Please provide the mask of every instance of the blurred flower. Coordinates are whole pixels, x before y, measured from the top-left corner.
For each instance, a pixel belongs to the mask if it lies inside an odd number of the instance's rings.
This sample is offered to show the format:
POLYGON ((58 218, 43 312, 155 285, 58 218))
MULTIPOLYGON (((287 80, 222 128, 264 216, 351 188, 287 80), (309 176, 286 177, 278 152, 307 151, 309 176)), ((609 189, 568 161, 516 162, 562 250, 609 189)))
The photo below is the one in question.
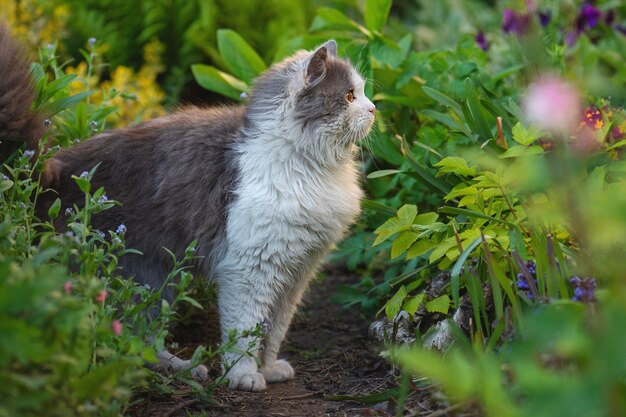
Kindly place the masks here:
POLYGON ((572 47, 575 44, 578 37, 578 33, 575 31, 572 31, 568 32, 565 39, 565 43, 568 47, 572 47))
POLYGON ((509 34, 524 35, 527 31, 530 25, 530 15, 516 12, 510 9, 505 9, 503 12, 503 18, 502 29, 504 32, 509 34))
MULTIPOLYGON (((532 291, 530 290, 530 286, 528 281, 522 272, 517 274, 517 278, 516 285, 517 283, 517 288, 521 290, 525 293, 528 298, 532 300, 534 297, 532 291)), ((530 273, 536 288, 537 285, 536 270, 536 263, 532 260, 530 260, 526 263, 526 267, 530 273)))
POLYGON ((487 51, 489 47, 489 43, 487 41, 483 32, 479 31, 476 35, 475 39, 477 44, 482 50, 487 51))
POLYGON ((539 20, 542 27, 546 26, 551 22, 552 16, 550 11, 540 11, 539 13, 538 11, 539 20))
POLYGON ((576 21, 576 28, 579 32, 588 29, 595 27, 598 23, 602 16, 602 12, 598 8, 593 5, 589 3, 584 3, 581 7, 578 14, 576 21))
POLYGON ((108 201, 108 197, 107 196, 103 194, 98 200, 98 203, 102 204, 107 202, 108 201))
POLYGON ((582 278, 575 276, 570 279, 570 282, 574 288, 574 295, 572 299, 576 301, 589 302, 596 301, 595 296, 595 292, 597 284, 594 278, 582 278))
POLYGON ((602 115, 599 109, 595 108, 595 106, 591 106, 584 110, 582 119, 579 126, 582 127, 586 126, 594 130, 601 129, 604 125, 603 118, 602 120, 602 115))
POLYGON ((35 153, 35 151, 33 150, 28 150, 24 151, 24 156, 29 159, 33 157, 35 153))
POLYGON ((100 303, 104 303, 109 293, 105 290, 101 290, 97 296, 96 297, 96 301, 100 303))
POLYGON ((87 171, 83 171, 80 175, 79 177, 83 179, 86 179, 88 176, 89 175, 87 171))
POLYGON ((64 292, 67 294, 71 294, 73 291, 73 285, 72 281, 69 280, 64 283, 64 292))
POLYGON ((66 207, 65 214, 67 216, 69 216, 73 214, 73 208, 68 207, 67 209, 66 207))
POLYGON ((611 130, 611 134, 615 140, 619 140, 624 138, 625 134, 625 133, 621 128, 620 126, 616 126, 611 130))
POLYGON ((111 324, 111 328, 114 334, 119 336, 122 333, 123 327, 122 323, 118 320, 113 320, 111 324))
POLYGON ((124 234, 127 230, 127 229, 124 223, 120 224, 116 230, 116 234, 124 234))
POLYGON ((524 112, 531 123, 535 124, 539 127, 545 129, 554 133, 569 132, 573 131, 577 126, 578 118, 580 114, 580 104, 579 95, 576 89, 569 83, 558 77, 552 75, 548 75, 533 83, 529 86, 522 103, 524 112))

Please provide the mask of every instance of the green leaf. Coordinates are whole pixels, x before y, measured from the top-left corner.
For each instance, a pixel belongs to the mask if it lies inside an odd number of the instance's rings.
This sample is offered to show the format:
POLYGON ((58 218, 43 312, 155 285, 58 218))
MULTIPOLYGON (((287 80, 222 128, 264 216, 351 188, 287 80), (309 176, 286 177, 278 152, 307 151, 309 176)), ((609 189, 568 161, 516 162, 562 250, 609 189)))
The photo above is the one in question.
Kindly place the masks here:
POLYGON ((415 243, 411 246, 407 252, 407 260, 415 258, 422 255, 431 250, 437 245, 430 240, 424 239, 415 243))
POLYGON ((450 306, 450 300, 447 294, 436 298, 425 303, 425 307, 428 312, 436 312, 444 314, 447 314, 450 306))
POLYGON ((468 167, 467 162, 463 158, 457 157, 447 157, 433 165, 441 168, 438 175, 452 173, 462 176, 472 176, 476 174, 476 169, 468 167))
POLYGON ((387 169, 385 170, 381 170, 373 172, 368 175, 367 176, 368 179, 373 179, 396 174, 405 172, 406 171, 391 169, 387 169))
POLYGON ((389 238, 393 234, 409 229, 417 213, 417 207, 414 205, 405 205, 399 209, 396 216, 389 219, 382 225, 373 232, 378 235, 372 246, 376 246, 389 238))
POLYGON ((362 203, 363 207, 377 212, 384 215, 388 217, 394 216, 396 215, 396 211, 393 207, 386 205, 374 200, 368 199, 364 199, 362 203))
POLYGON ((451 207, 445 206, 439 209, 440 213, 452 214, 457 215, 464 215, 468 217, 473 217, 480 218, 492 221, 509 225, 515 227, 514 224, 506 221, 474 210, 451 207))
POLYGON ((91 90, 89 91, 84 91, 68 97, 64 97, 51 102, 47 102, 42 104, 40 108, 42 112, 48 115, 48 116, 52 116, 60 112, 65 109, 77 104, 84 100, 91 95, 97 92, 96 90, 91 90))
POLYGON ((506 158, 510 158, 525 157, 543 154, 545 153, 544 149, 538 145, 531 146, 513 146, 506 150, 506 151, 499 155, 499 158, 505 159, 506 158))
POLYGON ((344 14, 338 10, 332 8, 322 7, 317 9, 317 13, 310 27, 310 31, 333 30, 355 30, 359 31, 368 37, 372 36, 370 32, 364 27, 358 24, 349 18, 344 14))
POLYGON ((73 175, 72 176, 72 177, 80 189, 83 193, 89 193, 91 185, 90 184, 89 180, 85 178, 81 178, 77 176, 73 175))
POLYGON ((413 223, 420 225, 430 225, 434 224, 437 220, 439 216, 437 213, 433 212, 427 212, 429 213, 424 213, 417 215, 414 219, 413 223))
POLYGON ((50 207, 48 211, 48 215, 51 220, 55 220, 58 215, 61 207, 61 201, 58 197, 50 207))
POLYGON ((410 226, 413 222, 417 214, 417 206, 413 205, 405 204, 398 210, 397 215, 403 225, 410 226))
POLYGON ((460 105, 458 103, 448 96, 435 89, 425 86, 423 86, 422 89, 425 93, 436 101, 445 106, 451 108, 460 115, 462 114, 462 110, 460 105))
POLYGON ((367 28, 372 31, 382 32, 383 29, 388 18, 392 2, 391 0, 366 0, 364 17, 367 28))
POLYGON ((217 33, 218 48, 229 70, 241 79, 249 84, 253 79, 266 70, 267 67, 259 55, 254 50, 239 34, 232 30, 226 29, 220 29, 217 33))
POLYGON ((451 286, 452 294, 455 306, 458 305, 460 284, 459 282, 460 272, 464 264, 468 257, 478 245, 482 242, 482 238, 478 237, 467 247, 459 257, 455 263, 451 271, 451 286))
POLYGON ((192 72, 199 85, 208 90, 213 91, 228 97, 238 100, 240 99, 241 93, 248 90, 248 86, 242 81, 230 75, 219 70, 212 66, 200 64, 192 65, 192 72))
POLYGON ((7 179, 5 180, 0 181, 0 193, 1 193, 8 190, 12 187, 14 183, 12 180, 7 179))
POLYGON ((512 137, 514 140, 522 145, 527 146, 543 136, 544 134, 540 129, 532 127, 528 128, 524 127, 519 121, 512 129, 512 137))
POLYGON ((419 234, 412 231, 405 231, 401 233, 394 239, 391 250, 391 258, 393 259, 403 254, 418 238, 419 234))
POLYGON ((403 304, 402 309, 412 316, 416 313, 419 307, 422 303, 425 295, 426 294, 422 293, 410 298, 407 298, 405 302, 403 304))
POLYGON ((406 298, 407 294, 405 286, 401 286, 397 293, 390 299, 389 299, 385 305, 385 311, 386 315, 389 320, 393 320, 395 316, 400 310, 404 300, 406 298))
POLYGON ((471 117, 466 116, 466 120, 471 121, 470 118, 474 121, 477 131, 483 140, 487 140, 492 137, 491 130, 483 112, 474 83, 470 78, 467 78, 465 83, 467 103, 466 101, 467 109, 470 111, 471 117))

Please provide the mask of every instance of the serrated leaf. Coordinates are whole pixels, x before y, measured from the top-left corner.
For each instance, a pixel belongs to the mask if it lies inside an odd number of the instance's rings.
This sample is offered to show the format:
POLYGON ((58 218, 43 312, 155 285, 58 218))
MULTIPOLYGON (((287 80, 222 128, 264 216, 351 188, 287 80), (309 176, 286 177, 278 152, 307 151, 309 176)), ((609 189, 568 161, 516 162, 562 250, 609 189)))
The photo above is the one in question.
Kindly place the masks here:
POLYGON ((395 316, 400 310, 405 298, 407 294, 406 289, 403 285, 393 297, 389 299, 385 305, 385 311, 386 315, 389 320, 393 320, 395 316))
POLYGON ((399 209, 396 216, 389 219, 382 225, 373 232, 378 235, 373 244, 374 247, 386 240, 392 235, 399 232, 407 230, 410 228, 417 213, 417 207, 414 205, 405 205, 399 209))
POLYGON ((404 204, 398 211, 397 215, 403 225, 410 226, 413 222, 417 214, 417 205, 412 205, 404 204))
POLYGON ((412 316, 416 313, 419 307, 422 303, 424 298, 424 292, 413 297, 407 298, 403 304, 402 309, 412 316))
POLYGON ((512 136, 513 140, 514 140, 522 145, 527 146, 543 136, 544 134, 540 129, 532 127, 528 128, 524 127, 519 121, 512 129, 512 136))
POLYGON ((433 212, 427 212, 429 213, 424 213, 417 215, 414 219, 413 223, 420 225, 430 225, 434 224, 437 220, 439 216, 437 213, 433 212))
POLYGON ((435 248, 429 257, 429 262, 432 263, 443 257, 448 250, 456 245, 456 242, 453 236, 441 242, 435 246, 435 248))
POLYGON ((403 254, 418 238, 418 233, 410 231, 405 231, 401 233, 394 239, 391 250, 391 258, 393 259, 403 254))
POLYGON ((424 239, 414 243, 408 250, 407 253, 407 260, 415 258, 424 254, 436 246, 431 240, 424 239))
POLYGON ((452 173, 463 176, 472 176, 476 174, 476 169, 468 167, 467 162, 463 158, 457 157, 447 157, 433 165, 441 168, 440 169, 438 175, 438 176, 443 174, 452 173))
POLYGON ((437 313, 447 314, 450 306, 450 300, 448 295, 443 295, 425 303, 425 307, 428 312, 437 313))
POLYGON ((230 71, 245 82, 249 83, 260 74, 265 71, 267 67, 262 59, 254 50, 237 32, 227 29, 220 29, 217 33, 218 49, 230 71))

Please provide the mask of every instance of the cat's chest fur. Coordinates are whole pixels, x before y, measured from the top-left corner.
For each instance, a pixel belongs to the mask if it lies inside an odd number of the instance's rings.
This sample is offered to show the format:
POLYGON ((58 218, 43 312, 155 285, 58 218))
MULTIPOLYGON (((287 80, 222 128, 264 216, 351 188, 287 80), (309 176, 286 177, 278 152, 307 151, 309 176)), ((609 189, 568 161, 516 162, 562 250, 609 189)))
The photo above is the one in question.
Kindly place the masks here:
POLYGON ((358 174, 353 162, 349 160, 333 168, 321 167, 307 160, 290 147, 253 146, 243 147, 240 154, 238 183, 234 191, 235 199, 228 212, 227 233, 229 249, 239 256, 257 258, 261 262, 269 262, 279 268, 284 265, 292 269, 294 265, 306 265, 307 260, 323 255, 342 237, 359 213, 362 191, 359 186, 358 174))

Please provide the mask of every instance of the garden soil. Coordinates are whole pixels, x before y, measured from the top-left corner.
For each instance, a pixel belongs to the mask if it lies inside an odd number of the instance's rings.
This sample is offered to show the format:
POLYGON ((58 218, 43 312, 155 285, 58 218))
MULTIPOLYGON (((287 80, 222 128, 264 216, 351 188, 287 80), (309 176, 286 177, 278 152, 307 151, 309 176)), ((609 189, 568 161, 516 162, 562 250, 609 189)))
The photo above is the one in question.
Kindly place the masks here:
MULTIPOLYGON (((339 285, 354 282, 354 278, 340 274, 330 274, 324 280, 313 282, 283 345, 280 357, 288 359, 296 371, 296 379, 283 383, 269 384, 267 391, 256 393, 233 391, 223 386, 217 387, 213 396, 215 403, 204 402, 188 387, 181 387, 173 393, 160 396, 153 393, 147 398, 140 398, 127 414, 138 417, 149 416, 171 417, 175 416, 238 417, 248 417, 391 416, 395 415, 396 404, 394 398, 389 399, 382 395, 380 401, 375 400, 363 405, 357 398, 394 389, 398 379, 388 363, 377 354, 381 350, 368 337, 368 320, 361 316, 357 308, 346 309, 329 301, 339 285), (348 396, 338 400, 331 398, 337 396, 348 396)), ((185 357, 185 352, 193 352, 198 344, 216 343, 215 335, 219 333, 216 309, 205 309, 200 316, 195 316, 175 330, 175 336, 181 347, 180 355, 185 357)), ((413 387, 405 405, 407 411, 401 415, 429 416, 442 416, 461 415, 430 391, 413 387)), ((215 378, 220 374, 217 363, 210 367, 211 378, 215 378)))

